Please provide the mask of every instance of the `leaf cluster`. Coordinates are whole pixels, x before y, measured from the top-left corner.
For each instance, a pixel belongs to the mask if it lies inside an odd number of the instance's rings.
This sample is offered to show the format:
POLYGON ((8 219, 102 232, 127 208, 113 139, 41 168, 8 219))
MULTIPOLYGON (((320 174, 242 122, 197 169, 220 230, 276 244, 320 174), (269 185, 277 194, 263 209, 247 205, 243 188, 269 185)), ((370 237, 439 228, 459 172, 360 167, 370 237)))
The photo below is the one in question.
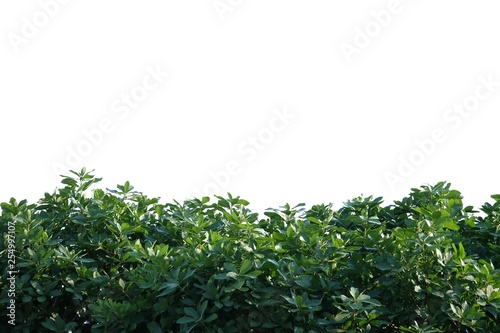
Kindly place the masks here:
MULTIPOLYGON (((16 282, 16 325, 7 327, 6 319, 0 323, 0 330, 55 332, 403 332, 500 332, 500 195, 493 195, 494 202, 482 205, 482 216, 470 206, 464 208, 461 194, 444 182, 412 190, 408 196, 385 207, 381 198, 359 197, 346 202, 338 211, 330 205, 315 205, 308 209, 302 204, 267 210, 262 218, 250 210, 246 200, 233 196, 195 199, 164 204, 137 191, 127 182, 116 189, 92 189, 100 180, 84 169, 62 178, 63 187, 32 204, 14 199, 1 203, 0 232, 5 245, 8 240, 8 223, 15 222, 16 282)), ((0 317, 7 318, 8 291, 6 278, 0 280, 0 317)), ((8 272, 7 247, 1 247, 0 266, 2 272, 8 272)))

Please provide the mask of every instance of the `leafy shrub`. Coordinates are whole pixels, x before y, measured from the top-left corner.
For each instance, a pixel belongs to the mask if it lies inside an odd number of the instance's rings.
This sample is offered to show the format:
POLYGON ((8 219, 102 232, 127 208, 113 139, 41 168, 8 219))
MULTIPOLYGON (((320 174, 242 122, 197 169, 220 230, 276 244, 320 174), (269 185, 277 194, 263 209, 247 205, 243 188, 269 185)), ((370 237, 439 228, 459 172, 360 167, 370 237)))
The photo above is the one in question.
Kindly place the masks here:
MULTIPOLYGON (((493 195, 494 203, 484 203, 481 216, 476 216, 472 207, 463 207, 461 194, 444 182, 412 190, 408 197, 384 207, 381 198, 355 198, 336 211, 329 204, 314 205, 307 211, 302 204, 266 210, 264 219, 248 209, 248 202, 238 197, 218 197, 211 203, 209 197, 165 204, 134 190, 128 181, 114 190, 88 189, 101 180, 84 170, 62 178, 63 187, 52 194, 47 193, 35 204, 14 200, 1 203, 2 213, 0 223, 4 244, 8 244, 8 224, 15 223, 16 285, 16 326, 8 325, 9 282, 2 278, 0 299, 1 331, 92 332, 431 332, 500 332, 500 240, 500 195, 493 195)), ((1 250, 1 271, 9 272, 8 245, 1 250)))

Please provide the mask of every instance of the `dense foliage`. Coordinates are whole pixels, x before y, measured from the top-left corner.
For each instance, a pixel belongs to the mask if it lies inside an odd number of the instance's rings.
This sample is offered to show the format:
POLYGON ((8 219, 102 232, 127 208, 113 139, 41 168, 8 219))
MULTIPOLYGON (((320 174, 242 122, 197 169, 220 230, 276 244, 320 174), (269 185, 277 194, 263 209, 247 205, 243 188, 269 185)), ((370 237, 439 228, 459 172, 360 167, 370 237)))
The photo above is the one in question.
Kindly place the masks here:
POLYGON ((381 198, 359 197, 347 202, 338 210, 324 204, 305 209, 303 204, 267 210, 262 218, 248 209, 248 202, 238 197, 218 197, 211 203, 209 197, 165 204, 134 190, 128 182, 114 190, 90 189, 99 179, 84 170, 62 178, 63 187, 52 194, 47 193, 35 205, 13 199, 1 204, 2 212, 0 222, 3 245, 8 244, 8 223, 15 224, 16 291, 16 326, 8 325, 8 246, 2 246, 1 257, 0 331, 41 332, 380 332, 500 332, 500 199, 500 195, 493 195, 494 203, 484 203, 480 215, 470 207, 463 207, 460 193, 445 183, 413 189, 408 197, 383 207, 381 198))

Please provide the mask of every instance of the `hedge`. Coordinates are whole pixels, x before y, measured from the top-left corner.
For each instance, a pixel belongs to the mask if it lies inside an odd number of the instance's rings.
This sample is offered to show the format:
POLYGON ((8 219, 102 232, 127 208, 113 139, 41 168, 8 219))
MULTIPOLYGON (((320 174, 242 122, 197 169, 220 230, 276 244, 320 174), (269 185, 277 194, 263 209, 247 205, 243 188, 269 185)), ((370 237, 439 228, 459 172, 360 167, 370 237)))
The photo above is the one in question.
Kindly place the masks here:
POLYGON ((308 209, 302 204, 265 210, 262 217, 248 208, 249 202, 230 194, 162 204, 158 198, 150 198, 134 189, 128 181, 114 189, 99 189, 96 185, 101 179, 83 169, 62 178, 61 188, 33 203, 14 199, 1 203, 0 231, 2 235, 0 298, 0 332, 297 332, 500 332, 500 195, 492 195, 493 202, 484 204, 478 212, 471 206, 464 207, 461 194, 446 182, 414 188, 408 196, 384 207, 382 197, 358 197, 344 203, 342 208, 334 210, 331 204, 314 205, 308 209))

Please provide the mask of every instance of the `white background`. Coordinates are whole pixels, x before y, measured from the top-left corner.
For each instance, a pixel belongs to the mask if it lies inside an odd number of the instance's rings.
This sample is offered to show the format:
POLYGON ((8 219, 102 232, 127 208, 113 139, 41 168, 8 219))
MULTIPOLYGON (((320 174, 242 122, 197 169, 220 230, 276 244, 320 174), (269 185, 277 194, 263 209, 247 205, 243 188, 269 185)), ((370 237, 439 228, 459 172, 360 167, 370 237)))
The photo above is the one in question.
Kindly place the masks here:
POLYGON ((407 195, 411 188, 447 180, 464 195, 466 203, 479 207, 500 189, 498 149, 499 137, 500 86, 455 128, 444 117, 446 110, 474 95, 482 76, 500 82, 499 1, 392 1, 257 1, 253 0, 157 1, 69 1, 43 0, 39 1, 2 1, 0 5, 0 100, 1 126, 0 201, 26 198, 32 202, 60 186, 60 178, 53 165, 65 165, 78 171, 84 165, 104 180, 98 185, 111 188, 128 180, 138 190, 163 202, 181 201, 204 189, 212 180, 210 173, 220 173, 233 160, 239 164, 239 174, 221 178, 217 194, 231 193, 247 199, 256 210, 303 202, 308 205, 333 202, 336 207, 358 195, 384 196, 386 205, 407 195), (142 83, 148 68, 159 68, 170 75, 125 117, 113 111, 113 103, 142 83), (438 144, 392 189, 384 175, 388 172, 398 175, 399 162, 419 149, 414 141, 430 139, 435 128, 442 128, 447 139, 438 144), (237 149, 249 143, 250 137, 265 134, 277 110, 288 109, 295 117, 251 158, 237 149), (85 144, 84 131, 96 130, 103 119, 110 119, 114 129, 100 137, 78 164, 67 165, 68 150, 85 144), (383 13, 394 6, 396 12, 378 24, 373 13, 383 13), (346 56, 342 49, 346 44, 357 47, 357 53, 346 56), (358 32, 371 27, 368 43, 358 32), (26 25, 37 24, 35 33, 26 25))

